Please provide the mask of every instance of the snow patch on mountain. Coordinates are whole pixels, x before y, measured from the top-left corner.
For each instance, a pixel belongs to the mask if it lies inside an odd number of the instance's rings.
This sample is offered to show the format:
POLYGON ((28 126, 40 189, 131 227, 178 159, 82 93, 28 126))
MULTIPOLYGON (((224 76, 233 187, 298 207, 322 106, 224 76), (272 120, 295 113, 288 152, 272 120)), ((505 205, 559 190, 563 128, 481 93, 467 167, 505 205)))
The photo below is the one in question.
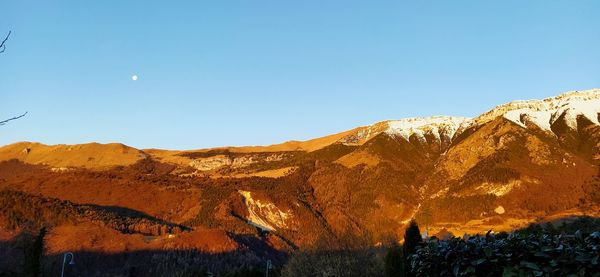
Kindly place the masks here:
POLYGON ((582 116, 590 120, 593 124, 600 125, 598 118, 600 111, 600 89, 595 89, 584 91, 575 91, 564 93, 558 96, 548 98, 541 100, 521 100, 512 102, 498 106, 476 118, 473 122, 475 124, 483 124, 492 120, 500 115, 522 127, 527 129, 527 123, 531 123, 548 132, 552 132, 551 126, 560 118, 564 118, 566 125, 573 129, 577 129, 577 117, 582 116))
POLYGON ((443 138, 452 139, 456 133, 457 130, 462 126, 470 123, 471 119, 466 117, 446 116, 434 116, 430 117, 424 117, 408 118, 390 121, 387 122, 388 126, 386 133, 392 135, 396 135, 408 140, 412 135, 416 135, 418 139, 425 140, 425 135, 429 134, 434 136, 437 140, 441 140, 443 138))
POLYGON ((543 130, 550 132, 552 132, 551 127, 550 120, 551 122, 551 114, 547 112, 541 111, 528 111, 524 113, 520 113, 524 116, 520 117, 521 121, 526 122, 530 122, 541 128, 543 130))
POLYGON ((500 105, 475 118, 452 116, 440 116, 405 118, 404 119, 384 121, 362 127, 357 131, 337 141, 346 145, 359 145, 382 133, 408 140, 412 137, 422 142, 427 142, 427 138, 433 137, 438 142, 450 143, 460 134, 470 128, 480 126, 497 118, 502 117, 524 128, 535 126, 546 132, 554 133, 551 127, 558 119, 564 118, 566 125, 573 129, 577 129, 577 118, 582 116, 588 119, 594 124, 600 125, 598 115, 600 111, 600 88, 591 90, 567 92, 557 96, 539 100, 520 100, 500 105))

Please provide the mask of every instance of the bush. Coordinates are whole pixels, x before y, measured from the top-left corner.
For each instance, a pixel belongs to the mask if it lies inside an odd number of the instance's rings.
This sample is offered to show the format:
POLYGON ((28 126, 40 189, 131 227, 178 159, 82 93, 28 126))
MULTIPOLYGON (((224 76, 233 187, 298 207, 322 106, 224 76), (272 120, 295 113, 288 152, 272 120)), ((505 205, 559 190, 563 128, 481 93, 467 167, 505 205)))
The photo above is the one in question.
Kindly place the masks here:
POLYGON ((300 252, 293 255, 288 262, 282 269, 281 276, 293 277, 316 276, 383 276, 383 266, 380 259, 378 259, 373 250, 367 249, 362 250, 349 250, 327 251, 320 251, 300 252))
POLYGON ((580 276, 600 276, 599 252, 600 246, 600 232, 595 232, 585 236, 579 231, 572 235, 554 235, 544 234, 527 236, 517 233, 498 236, 477 236, 466 239, 453 238, 446 241, 430 240, 423 246, 417 247, 415 255, 409 257, 412 272, 418 276, 580 276))
MULTIPOLYGON (((226 273, 222 275, 225 277, 261 277, 265 276, 265 272, 264 271, 257 268, 245 268, 238 271, 226 273)), ((270 272, 269 276, 275 276, 274 271, 270 270, 270 272)))

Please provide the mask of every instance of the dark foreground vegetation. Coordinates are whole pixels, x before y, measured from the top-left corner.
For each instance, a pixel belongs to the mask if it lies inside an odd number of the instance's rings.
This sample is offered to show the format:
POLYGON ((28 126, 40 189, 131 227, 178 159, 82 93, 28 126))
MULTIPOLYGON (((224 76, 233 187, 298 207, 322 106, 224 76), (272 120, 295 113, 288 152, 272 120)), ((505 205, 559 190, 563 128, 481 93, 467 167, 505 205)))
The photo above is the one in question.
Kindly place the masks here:
POLYGON ((462 238, 452 237, 443 241, 433 237, 422 240, 417 224, 413 221, 405 233, 403 245, 390 245, 381 264, 375 250, 354 251, 351 255, 347 252, 302 254, 293 256, 283 268, 282 276, 497 276, 600 276, 600 219, 585 217, 559 225, 549 223, 544 225, 534 224, 527 228, 513 233, 504 233, 468 236, 462 238))
POLYGON ((573 234, 555 234, 543 233, 526 235, 521 233, 516 233, 470 237, 466 239, 456 238, 445 240, 430 239, 417 248, 416 252, 407 258, 410 265, 411 273, 420 276, 565 276, 600 276, 599 252, 600 248, 600 232, 586 233, 578 231, 573 234))
MULTIPOLYGON (((391 243, 385 247, 355 247, 351 249, 297 251, 285 259, 274 260, 274 266, 268 270, 271 276, 466 276, 600 276, 600 219, 583 217, 561 224, 534 224, 524 229, 511 233, 491 233, 460 238, 452 236, 443 240, 433 237, 422 240, 418 225, 413 221, 405 232, 403 245, 391 243)), ((220 254, 210 254, 193 251, 137 251, 129 253, 75 253, 78 264, 68 268, 68 276, 265 276, 267 272, 266 260, 250 252, 239 251, 220 254), (91 272, 85 264, 103 264, 102 268, 91 272)), ((20 269, 9 271, 1 261, 0 276, 53 276, 60 273, 62 256, 43 256, 43 238, 46 231, 43 227, 38 234, 21 235, 18 242, 2 242, 2 248, 10 243, 17 244, 23 253, 0 253, 3 259, 8 254, 22 255, 20 269)))

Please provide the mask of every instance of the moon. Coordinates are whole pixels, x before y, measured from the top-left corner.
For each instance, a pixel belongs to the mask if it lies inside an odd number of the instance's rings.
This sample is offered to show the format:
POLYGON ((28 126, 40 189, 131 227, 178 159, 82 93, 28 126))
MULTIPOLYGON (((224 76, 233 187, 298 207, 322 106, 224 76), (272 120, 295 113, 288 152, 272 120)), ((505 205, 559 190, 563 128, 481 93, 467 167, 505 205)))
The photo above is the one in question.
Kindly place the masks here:
POLYGON ((136 75, 132 75, 131 78, 133 81, 137 81, 138 80, 138 76, 136 75))

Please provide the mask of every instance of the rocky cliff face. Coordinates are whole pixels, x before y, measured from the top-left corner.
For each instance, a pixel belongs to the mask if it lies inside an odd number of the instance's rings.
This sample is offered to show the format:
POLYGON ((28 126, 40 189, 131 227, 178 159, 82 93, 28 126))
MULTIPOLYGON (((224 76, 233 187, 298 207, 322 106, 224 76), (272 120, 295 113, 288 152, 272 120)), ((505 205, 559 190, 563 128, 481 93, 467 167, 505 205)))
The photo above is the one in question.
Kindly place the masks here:
MULTIPOLYGON (((513 229, 544 217, 585 213, 600 216, 600 90, 567 93, 542 100, 517 101, 499 106, 475 118, 441 116, 384 121, 308 142, 292 142, 271 147, 210 149, 194 151, 139 150, 119 145, 67 146, 45 146, 37 144, 14 144, 0 149, 0 187, 70 203, 122 207, 144 213, 143 228, 163 228, 153 233, 176 240, 187 233, 208 229, 230 235, 228 248, 258 246, 231 242, 238 236, 255 237, 278 249, 310 247, 326 242, 327 248, 351 243, 358 238, 366 238, 373 244, 398 236, 410 219, 415 218, 433 233, 445 229, 458 234, 513 229), (171 232, 176 225, 183 231, 171 232)), ((112 213, 105 226, 118 223, 120 214, 112 213)), ((138 227, 122 228, 117 230, 138 230, 138 227)), ((103 222, 101 216, 91 223, 103 222)))

